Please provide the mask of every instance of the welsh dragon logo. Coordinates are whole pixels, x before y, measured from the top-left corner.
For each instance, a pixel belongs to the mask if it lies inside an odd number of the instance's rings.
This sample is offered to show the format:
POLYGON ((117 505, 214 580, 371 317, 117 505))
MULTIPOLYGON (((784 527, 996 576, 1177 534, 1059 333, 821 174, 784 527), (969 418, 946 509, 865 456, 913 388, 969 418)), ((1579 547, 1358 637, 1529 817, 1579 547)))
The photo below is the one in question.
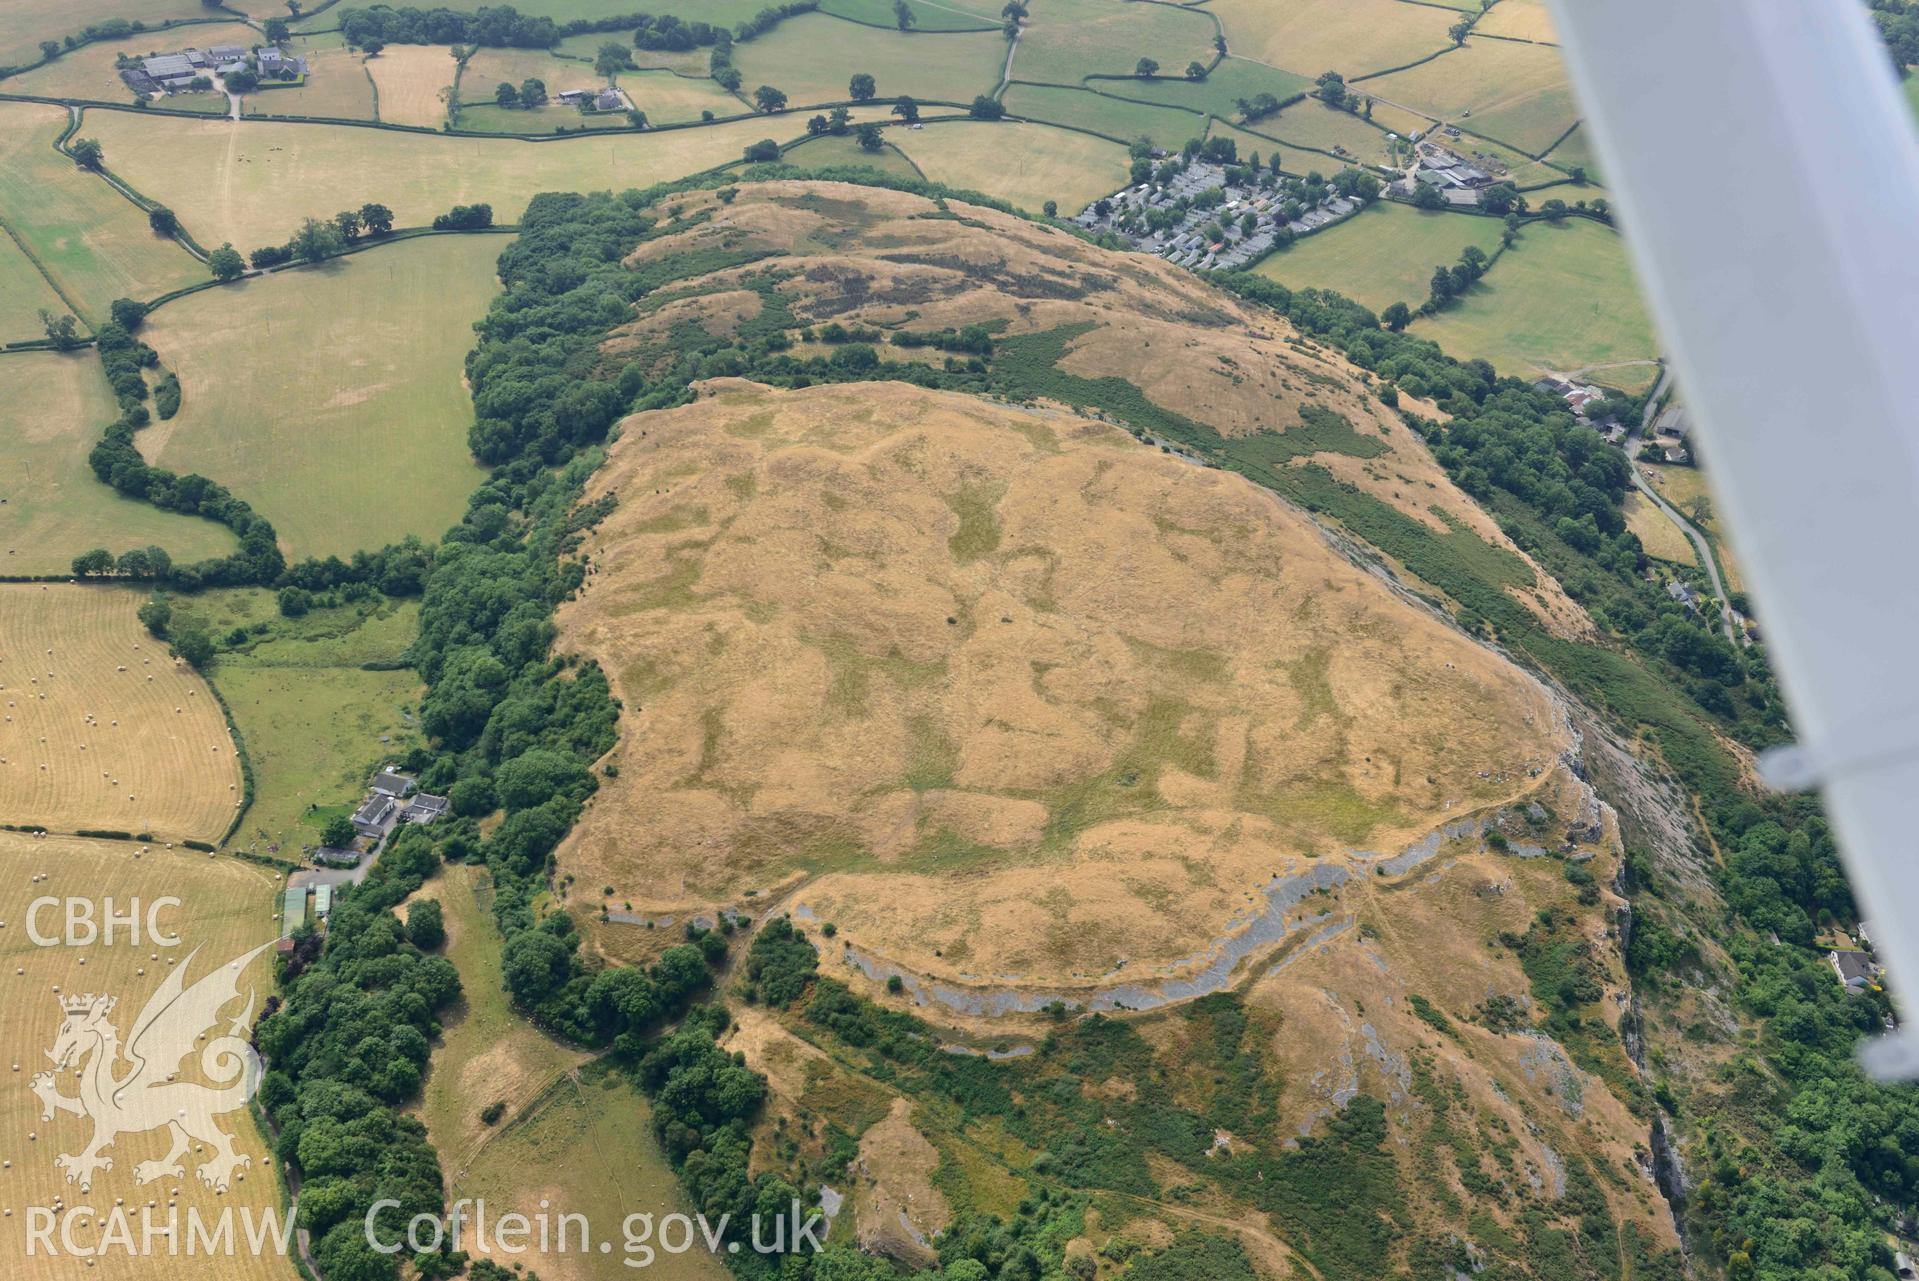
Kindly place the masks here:
POLYGON ((113 1160, 101 1154, 120 1136, 167 1128, 171 1145, 163 1159, 138 1162, 133 1169, 136 1183, 184 1176, 181 1159, 196 1140, 211 1154, 197 1166, 198 1179, 214 1190, 225 1191, 235 1170, 250 1165, 250 1158, 234 1151, 231 1138, 216 1124, 216 1117, 243 1107, 260 1087, 261 1060, 245 1036, 255 1007, 252 989, 224 1034, 205 1039, 220 1021, 220 1012, 239 997, 239 979, 253 960, 273 945, 269 943, 205 975, 188 988, 184 979, 199 949, 171 971, 139 1012, 124 1043, 108 1017, 118 1003, 113 996, 91 994, 60 997, 64 1018, 48 1056, 55 1070, 35 1074, 29 1086, 43 1104, 42 1120, 52 1120, 58 1111, 90 1119, 95 1127, 90 1141, 78 1154, 61 1154, 54 1159, 68 1181, 88 1191, 97 1171, 113 1169, 113 1160), (203 1040, 198 1062, 210 1085, 176 1080, 183 1064, 203 1040), (79 1069, 79 1095, 59 1094, 54 1072, 79 1069), (123 1059, 128 1066, 122 1075, 116 1072, 123 1059))

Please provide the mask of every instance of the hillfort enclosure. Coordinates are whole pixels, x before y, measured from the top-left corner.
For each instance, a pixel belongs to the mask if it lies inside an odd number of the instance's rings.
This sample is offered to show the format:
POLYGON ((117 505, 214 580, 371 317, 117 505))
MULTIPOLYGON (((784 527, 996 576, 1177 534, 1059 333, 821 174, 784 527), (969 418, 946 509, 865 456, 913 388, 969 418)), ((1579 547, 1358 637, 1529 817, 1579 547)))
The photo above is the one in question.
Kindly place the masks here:
MULTIPOLYGON (((1857 1043, 1898 1028, 1897 922, 1855 898, 1820 799, 1761 787, 1763 753, 1795 738, 1751 584, 1769 576, 1721 519, 1710 387, 1680 380, 1642 303, 1614 201, 1642 208, 1574 94, 1546 0, 446 0, 12 0, 0 9, 0 865, 0 1277, 45 1281, 616 1281, 846 1281, 1889 1281, 1919 1258, 1919 1096, 1862 1072, 1857 1043), (120 1217, 173 1228, 89 1254, 120 1217), (460 1221, 463 1242, 391 1243, 460 1221), (197 1236, 231 1213, 231 1253, 197 1236)), ((1919 2, 1863 7, 1901 76, 1919 66, 1919 2)), ((1779 211, 1765 192, 1721 213, 1729 237, 1779 211)), ((1769 130, 1807 128, 1816 83, 1769 130)))

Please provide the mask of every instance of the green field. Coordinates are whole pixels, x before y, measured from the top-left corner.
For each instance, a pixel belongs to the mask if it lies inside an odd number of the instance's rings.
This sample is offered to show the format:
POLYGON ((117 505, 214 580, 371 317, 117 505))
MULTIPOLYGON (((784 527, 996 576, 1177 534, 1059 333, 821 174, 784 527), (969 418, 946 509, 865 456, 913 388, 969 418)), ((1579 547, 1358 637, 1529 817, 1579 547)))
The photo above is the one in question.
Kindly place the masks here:
POLYGON ((104 428, 119 412, 92 351, 70 353, 28 352, 0 355, 0 575, 64 574, 76 554, 102 545, 115 552, 156 544, 165 547, 178 562, 228 554, 236 543, 223 527, 194 517, 169 513, 145 503, 123 497, 96 478, 85 460, 104 428))
MULTIPOLYGON (((1169 150, 1177 150, 1186 139, 1205 136, 1208 118, 1198 113, 1120 100, 1080 88, 1013 84, 1002 98, 1010 114, 1091 131, 1128 142, 1144 137, 1169 150)), ((1136 82, 1120 82, 1129 88, 1136 82)))
POLYGON ((1133 3, 1122 0, 1035 0, 1013 64, 1013 77, 1030 82, 1077 84, 1087 75, 1131 75, 1140 57, 1154 58, 1164 75, 1181 76, 1190 61, 1210 65, 1215 55, 1213 43, 1217 28, 1202 12, 1170 5, 1133 3))
POLYGON ((1557 48, 1494 40, 1469 40, 1461 47, 1421 65, 1358 85, 1359 92, 1376 94, 1437 119, 1459 124, 1534 156, 1552 145, 1579 117, 1557 48))
MULTIPOLYGON (((573 1076, 561 1077, 527 1118, 502 1123, 463 1175, 453 1180, 450 1196, 484 1199, 490 1208, 508 1206, 532 1216, 541 1197, 596 1224, 621 1225, 629 1215, 651 1215, 654 1221, 687 1212, 684 1192, 654 1137, 648 1100, 609 1065, 593 1064, 573 1076)), ((536 1249, 502 1262, 525 1262, 529 1271, 551 1276, 563 1264, 584 1281, 609 1281, 641 1275, 672 1281, 726 1281, 729 1271, 715 1256, 698 1245, 682 1254, 658 1253, 642 1273, 622 1263, 620 1253, 542 1257, 536 1249)), ((618 1241, 617 1231, 601 1230, 601 1235, 618 1241)))
MULTIPOLYGON (((147 298, 206 278, 206 270, 174 241, 153 234, 143 213, 98 176, 83 172, 50 145, 64 126, 67 114, 61 107, 29 103, 0 103, 0 221, 10 228, 90 324, 104 320, 108 303, 117 297, 147 298)), ((155 119, 148 123, 157 128, 195 127, 195 122, 155 119)), ((109 148, 106 161, 110 167, 115 156, 109 148)))
MULTIPOLYGON (((914 16, 914 29, 924 31, 998 29, 1001 23, 1000 7, 980 0, 908 0, 914 16)), ((860 23, 891 28, 897 24, 892 0, 822 0, 819 11, 860 23)))
POLYGON ((1498 219, 1455 213, 1415 211, 1406 205, 1380 201, 1342 224, 1302 238, 1291 247, 1268 256, 1255 267, 1257 273, 1294 288, 1317 287, 1339 292, 1378 312, 1397 300, 1415 308, 1427 298, 1434 267, 1453 263, 1469 243, 1490 255, 1499 243, 1502 227, 1498 219))
POLYGON ((982 191, 1037 214, 1047 199, 1056 200, 1061 216, 1071 216, 1096 199, 1127 184, 1130 162, 1126 149, 1116 143, 1043 125, 950 122, 928 125, 921 131, 888 130, 888 135, 930 179, 960 188, 982 191))
POLYGON ((747 144, 766 137, 790 141, 804 133, 804 119, 795 113, 699 128, 641 133, 623 130, 548 142, 441 136, 339 125, 258 122, 236 129, 228 122, 161 119, 132 112, 89 112, 84 132, 103 141, 110 166, 144 192, 171 205, 202 244, 230 241, 243 250, 284 242, 306 216, 329 217, 340 209, 378 200, 394 210, 398 227, 422 226, 455 203, 489 202, 500 222, 515 220, 533 195, 544 191, 620 190, 678 178, 738 160, 747 144))
POLYGON ((1154 79, 1092 80, 1089 86, 1109 94, 1214 114, 1231 121, 1240 118, 1239 102, 1267 92, 1281 102, 1312 87, 1310 79, 1245 59, 1229 57, 1221 61, 1202 81, 1185 79, 1178 68, 1167 68, 1154 79))
POLYGON ((921 176, 903 153, 890 144, 875 152, 864 151, 852 137, 830 135, 804 142, 786 152, 784 158, 787 163, 814 168, 854 165, 870 167, 885 173, 906 178, 916 178, 921 176))
POLYGON ((1597 157, 1591 146, 1589 127, 1582 123, 1549 153, 1546 159, 1565 170, 1576 166, 1584 168, 1590 180, 1596 184, 1602 181, 1597 157))
POLYGON ((13 239, 0 230, 0 344, 43 337, 43 323, 39 312, 63 313, 69 310, 31 260, 13 239))
POLYGON ((1485 358, 1504 374, 1527 377, 1543 369, 1574 370, 1585 366, 1658 356, 1658 348, 1617 232, 1582 219, 1568 219, 1564 224, 1528 223, 1515 246, 1468 294, 1434 319, 1416 321, 1411 332, 1438 342, 1449 354, 1462 359, 1485 358))
POLYGON ((421 691, 418 677, 411 670, 365 670, 362 665, 398 663, 417 632, 418 603, 378 599, 371 604, 316 611, 296 621, 280 618, 271 592, 248 588, 173 598, 175 630, 199 625, 223 643, 231 629, 265 626, 265 635, 252 636, 237 649, 223 648, 209 674, 235 720, 255 779, 254 801, 233 841, 237 846, 290 855, 317 841, 321 820, 359 801, 370 769, 403 753, 421 739, 409 714, 421 691))
POLYGON ((140 445, 151 462, 219 479, 273 521, 290 556, 342 554, 383 545, 411 534, 434 540, 458 517, 481 475, 465 447, 473 409, 462 383, 463 360, 473 341, 471 328, 497 292, 493 266, 507 239, 493 236, 439 236, 393 243, 309 269, 278 273, 187 297, 153 314, 142 334, 180 378, 185 395, 179 415, 142 433, 140 445))
POLYGON ((864 72, 875 77, 879 97, 890 99, 905 94, 923 101, 967 102, 998 87, 1007 44, 999 33, 909 33, 865 27, 816 13, 785 20, 767 34, 734 47, 733 60, 743 76, 742 90, 750 96, 755 87, 767 83, 785 92, 792 107, 847 99, 850 76, 864 72))
POLYGON ((91 24, 115 18, 141 21, 151 28, 169 20, 208 17, 208 10, 196 0, 7 0, 0 24, 0 66, 21 66, 40 59, 39 43, 45 39, 60 40, 91 24))

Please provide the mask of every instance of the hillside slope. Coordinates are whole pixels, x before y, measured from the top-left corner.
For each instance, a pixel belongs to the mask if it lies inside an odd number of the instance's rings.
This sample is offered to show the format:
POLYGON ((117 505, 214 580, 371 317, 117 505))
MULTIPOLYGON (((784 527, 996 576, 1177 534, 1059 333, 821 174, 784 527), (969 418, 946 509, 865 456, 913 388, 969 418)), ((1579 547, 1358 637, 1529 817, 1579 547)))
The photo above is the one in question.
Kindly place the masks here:
POLYGON ((758 934, 727 993, 747 999, 724 1043, 770 1079, 752 1150, 755 1172, 847 1189, 846 1239, 914 1265, 1025 1203, 1058 1206, 1094 1276, 1131 1276, 1130 1257, 1211 1259, 1191 1275, 1356 1278, 1496 1269, 1509 1278, 1677 1277, 1672 1220, 1651 1176, 1649 1101, 1628 1050, 1631 996, 1620 957, 1618 820, 1585 782, 1577 711, 1425 601, 1430 585, 1269 491, 1309 471, 1416 526, 1565 635, 1586 621, 1459 489, 1350 365, 1188 276, 984 209, 884 190, 786 181, 666 196, 656 229, 623 261, 637 302, 582 372, 637 393, 695 382, 695 400, 625 418, 581 506, 583 585, 558 613, 559 650, 598 662, 624 706, 584 818, 554 856, 557 890, 599 958, 648 960, 687 923, 732 916, 758 934), (817 978, 772 980, 817 950, 817 978), (788 915, 812 945, 785 942, 788 915))

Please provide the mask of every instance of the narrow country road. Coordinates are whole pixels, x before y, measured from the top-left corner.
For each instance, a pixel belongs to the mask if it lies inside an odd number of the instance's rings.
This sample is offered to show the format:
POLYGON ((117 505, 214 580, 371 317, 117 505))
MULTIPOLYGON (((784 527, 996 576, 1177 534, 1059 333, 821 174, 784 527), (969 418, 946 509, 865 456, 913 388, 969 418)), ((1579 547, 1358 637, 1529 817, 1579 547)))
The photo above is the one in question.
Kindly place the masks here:
POLYGON ((1639 439, 1649 431, 1659 406, 1671 383, 1673 373, 1667 368, 1646 404, 1640 425, 1628 435, 1623 444, 1636 488, 1686 535, 1693 545, 1721 607, 1721 629, 1727 641, 1737 647, 1744 645, 1744 635, 1721 575, 1712 547, 1702 532, 1666 501, 1641 470, 1638 459, 1639 439))

